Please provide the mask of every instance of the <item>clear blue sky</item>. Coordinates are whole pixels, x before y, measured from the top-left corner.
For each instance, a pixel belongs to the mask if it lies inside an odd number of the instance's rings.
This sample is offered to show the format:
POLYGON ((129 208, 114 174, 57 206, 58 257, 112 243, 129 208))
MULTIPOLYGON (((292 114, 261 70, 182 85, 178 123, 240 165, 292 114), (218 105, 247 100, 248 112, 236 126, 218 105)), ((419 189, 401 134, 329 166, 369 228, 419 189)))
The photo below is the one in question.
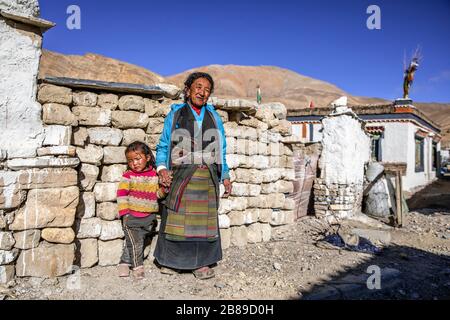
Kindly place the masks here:
POLYGON ((193 0, 136 0, 120 1, 98 0, 40 0, 41 17, 57 23, 56 27, 45 33, 44 48, 66 54, 97 53, 141 66, 164 76, 176 74, 191 68, 212 64, 257 65, 271 65, 286 68, 307 76, 330 82, 353 95, 367 96, 391 99, 402 96, 403 58, 405 53, 409 57, 417 45, 421 45, 423 58, 410 94, 415 101, 432 102, 450 102, 450 0, 371 0, 310 1, 266 0, 193 0), (73 3, 81 8, 81 30, 70 30, 66 27, 67 7, 73 3), (377 4, 381 10, 381 30, 370 30, 365 26, 370 14, 366 13, 367 6, 377 4))

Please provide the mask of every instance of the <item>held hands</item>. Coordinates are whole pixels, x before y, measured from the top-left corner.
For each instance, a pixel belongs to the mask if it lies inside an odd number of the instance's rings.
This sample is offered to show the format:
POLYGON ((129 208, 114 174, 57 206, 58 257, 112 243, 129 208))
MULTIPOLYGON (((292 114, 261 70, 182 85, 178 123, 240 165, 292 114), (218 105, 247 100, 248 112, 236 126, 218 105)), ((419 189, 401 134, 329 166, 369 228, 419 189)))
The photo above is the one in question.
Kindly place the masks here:
POLYGON ((159 180, 160 184, 164 187, 170 187, 170 184, 171 186, 173 175, 172 177, 173 172, 166 169, 163 169, 158 172, 159 180))
POLYGON ((225 198, 227 198, 231 193, 232 189, 232 185, 229 179, 225 179, 224 181, 223 179, 223 184, 225 188, 225 192, 223 196, 225 198))

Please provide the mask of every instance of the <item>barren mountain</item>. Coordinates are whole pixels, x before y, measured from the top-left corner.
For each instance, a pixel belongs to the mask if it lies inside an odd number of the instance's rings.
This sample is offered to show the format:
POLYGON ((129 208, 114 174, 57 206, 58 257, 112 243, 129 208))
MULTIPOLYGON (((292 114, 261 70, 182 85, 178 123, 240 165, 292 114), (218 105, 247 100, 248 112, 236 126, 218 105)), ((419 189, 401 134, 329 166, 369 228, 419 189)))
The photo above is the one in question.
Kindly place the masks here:
POLYGON ((39 77, 42 78, 46 76, 64 77, 115 82, 121 82, 150 85, 162 82, 164 82, 164 77, 138 66, 96 54, 88 53, 83 56, 77 55, 66 55, 46 50, 43 50, 40 64, 39 77))
MULTIPOLYGON (((260 85, 263 103, 276 101, 284 103, 289 110, 309 107, 311 100, 315 107, 324 107, 334 100, 344 95, 348 96, 350 105, 388 103, 385 99, 354 96, 332 84, 299 74, 293 71, 273 66, 257 66, 215 65, 205 66, 189 70, 182 73, 165 78, 144 68, 100 55, 89 53, 83 56, 75 55, 66 55, 44 50, 41 60, 39 77, 54 76, 142 84, 150 85, 160 82, 166 82, 175 84, 182 88, 187 75, 194 71, 201 71, 211 73, 216 83, 215 96, 226 98, 244 98, 256 101, 256 86, 260 85)), ((434 121, 442 126, 443 143, 450 148, 450 104, 426 103, 415 103, 415 105, 434 121)))
POLYGON ((238 97, 256 100, 256 86, 259 85, 262 93, 263 102, 272 102, 277 101, 282 102, 290 109, 294 110, 300 108, 305 108, 309 107, 311 100, 316 107, 326 106, 332 101, 344 95, 348 95, 350 104, 376 103, 385 101, 381 99, 364 98, 352 96, 336 86, 326 82, 305 76, 299 74, 290 70, 272 66, 261 66, 211 65, 189 70, 179 74, 171 76, 167 78, 177 85, 181 87, 188 74, 194 71, 199 71, 206 72, 212 75, 216 82, 216 86, 215 95, 221 97, 238 97))

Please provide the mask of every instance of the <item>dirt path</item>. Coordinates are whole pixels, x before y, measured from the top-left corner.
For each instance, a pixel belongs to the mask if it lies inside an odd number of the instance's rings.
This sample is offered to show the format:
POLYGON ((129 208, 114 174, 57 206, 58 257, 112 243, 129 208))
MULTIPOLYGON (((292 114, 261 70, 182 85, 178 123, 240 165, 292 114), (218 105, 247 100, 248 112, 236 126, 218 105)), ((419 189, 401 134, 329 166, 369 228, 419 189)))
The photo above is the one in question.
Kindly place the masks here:
POLYGON ((315 218, 307 217, 292 225, 279 227, 274 230, 271 241, 267 243, 251 244, 244 248, 232 247, 224 251, 224 258, 215 269, 217 277, 207 280, 196 280, 191 273, 171 275, 163 275, 149 258, 145 263, 147 275, 145 280, 137 281, 130 278, 117 278, 115 267, 97 267, 81 270, 79 289, 71 289, 73 276, 44 280, 35 278, 19 279, 16 285, 3 294, 6 299, 206 299, 377 299, 450 299, 450 212, 443 212, 432 210, 408 213, 405 228, 389 230, 390 241, 379 254, 370 254, 346 250, 318 248, 314 243, 328 227, 315 218), (382 270, 381 290, 369 290, 365 282, 370 275, 367 271, 368 266, 377 266, 382 270))

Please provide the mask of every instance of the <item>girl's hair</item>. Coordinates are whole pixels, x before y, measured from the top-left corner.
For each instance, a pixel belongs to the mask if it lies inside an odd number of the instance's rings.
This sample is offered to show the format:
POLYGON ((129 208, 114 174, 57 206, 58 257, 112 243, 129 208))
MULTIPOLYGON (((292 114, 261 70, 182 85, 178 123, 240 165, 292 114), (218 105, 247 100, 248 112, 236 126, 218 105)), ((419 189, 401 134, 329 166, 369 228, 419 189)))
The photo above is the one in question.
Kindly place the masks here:
POLYGON ((137 152, 139 151, 143 153, 147 156, 150 156, 150 159, 146 166, 152 167, 152 168, 156 166, 154 156, 148 145, 140 141, 135 141, 128 145, 125 151, 125 155, 126 154, 131 151, 137 152))
POLYGON ((188 97, 187 96, 187 90, 190 88, 194 81, 200 78, 204 78, 208 80, 209 81, 211 85, 211 89, 210 93, 212 94, 214 90, 214 82, 212 78, 208 73, 202 72, 195 72, 190 74, 184 83, 185 86, 184 91, 184 102, 187 102, 188 97))

